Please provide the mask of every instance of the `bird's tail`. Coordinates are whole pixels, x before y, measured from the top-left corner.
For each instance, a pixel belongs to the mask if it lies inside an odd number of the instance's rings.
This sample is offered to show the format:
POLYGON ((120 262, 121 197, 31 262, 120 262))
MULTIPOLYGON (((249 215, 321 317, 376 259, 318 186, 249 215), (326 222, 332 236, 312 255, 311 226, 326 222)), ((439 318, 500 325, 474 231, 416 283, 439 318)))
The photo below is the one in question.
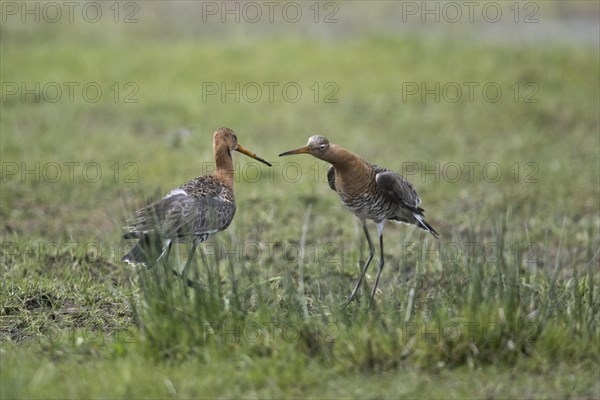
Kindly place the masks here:
POLYGON ((131 265, 143 265, 143 266, 147 265, 147 259, 143 253, 140 245, 136 244, 122 259, 121 261, 127 263, 131 265))
POLYGON ((416 213, 412 212, 417 221, 417 226, 431 233, 435 238, 439 238, 439 235, 437 231, 430 225, 426 222, 423 215, 421 214, 416 213))
POLYGON ((141 237, 136 245, 122 258, 122 262, 124 262, 135 266, 139 265, 149 267, 153 266, 163 254, 165 250, 165 244, 162 238, 158 235, 146 235, 141 237))

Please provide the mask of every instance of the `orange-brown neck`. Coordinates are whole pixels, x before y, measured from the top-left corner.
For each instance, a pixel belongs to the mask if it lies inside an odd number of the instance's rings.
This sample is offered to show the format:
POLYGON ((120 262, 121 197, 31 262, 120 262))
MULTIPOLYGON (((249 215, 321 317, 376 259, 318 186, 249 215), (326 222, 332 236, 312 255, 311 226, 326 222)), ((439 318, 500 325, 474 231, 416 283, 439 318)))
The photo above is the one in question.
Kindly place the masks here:
POLYGON ((324 155, 323 159, 329 162, 334 166, 335 174, 335 181, 336 191, 343 197, 358 197, 368 189, 374 182, 373 167, 362 158, 339 146, 331 144, 329 149, 324 155))
POLYGON ((331 144, 327 152, 320 158, 325 161, 329 162, 338 170, 342 171, 347 170, 358 170, 363 169, 366 165, 365 161, 360 157, 345 149, 335 144, 331 144))
POLYGON ((214 175, 220 179, 228 188, 233 189, 234 175, 234 171, 232 157, 228 146, 226 145, 215 146, 214 151, 214 155, 216 166, 216 170, 214 175))

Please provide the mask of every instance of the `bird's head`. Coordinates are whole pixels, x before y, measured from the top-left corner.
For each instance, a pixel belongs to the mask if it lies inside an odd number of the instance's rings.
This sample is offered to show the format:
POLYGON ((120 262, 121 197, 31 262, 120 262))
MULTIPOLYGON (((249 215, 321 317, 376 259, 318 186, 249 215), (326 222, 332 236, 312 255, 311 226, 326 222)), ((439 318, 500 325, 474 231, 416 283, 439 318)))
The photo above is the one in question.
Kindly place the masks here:
POLYGON ((287 151, 283 153, 279 154, 279 156, 284 156, 296 154, 305 154, 305 153, 313 155, 315 157, 322 159, 326 159, 327 154, 330 149, 330 143, 328 139, 323 136, 315 135, 310 137, 306 146, 293 150, 287 151))
POLYGON ((241 145, 238 142, 237 136, 233 130, 229 128, 224 127, 217 130, 214 134, 213 147, 215 154, 221 149, 226 148, 227 150, 228 148, 230 155, 232 151, 237 151, 244 154, 265 164, 269 166, 273 166, 270 163, 259 157, 254 153, 245 148, 241 145))

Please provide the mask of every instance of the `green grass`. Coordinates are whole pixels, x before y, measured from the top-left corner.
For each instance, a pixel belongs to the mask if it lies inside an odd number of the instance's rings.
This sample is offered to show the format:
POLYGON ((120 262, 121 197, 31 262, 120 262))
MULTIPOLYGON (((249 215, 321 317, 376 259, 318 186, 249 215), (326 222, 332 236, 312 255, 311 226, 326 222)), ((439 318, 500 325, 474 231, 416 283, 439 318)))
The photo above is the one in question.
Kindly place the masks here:
MULTIPOLYGON (((2 101, 0 151, 2 159, 0 285, 0 398, 227 397, 542 398, 599 396, 600 314, 598 255, 600 240, 598 53, 584 45, 503 43, 436 35, 377 33, 377 29, 358 29, 337 37, 318 31, 301 38, 293 32, 269 38, 262 29, 193 24, 179 11, 162 15, 160 5, 145 6, 142 23, 131 26, 108 24, 3 24, 1 81, 43 85, 49 82, 96 82, 103 90, 102 100, 90 104, 76 91, 74 101, 10 97, 2 101), (236 197, 239 209, 231 227, 203 244, 193 268, 196 289, 188 288, 162 264, 151 270, 135 270, 118 262, 130 245, 120 239, 120 228, 136 206, 212 168, 212 132, 223 125, 235 129, 242 144, 275 164, 272 170, 236 153, 236 197), (316 132, 382 166, 404 173, 419 191, 429 221, 442 236, 439 241, 406 225, 387 224, 385 232, 386 265, 372 311, 365 301, 376 272, 377 254, 358 302, 341 309, 356 280, 368 250, 359 225, 325 183, 326 164, 307 156, 277 159, 280 152, 301 146, 316 132), (214 96, 203 101, 203 83, 298 83, 304 92, 300 101, 235 101, 214 96), (440 84, 497 83, 504 92, 499 102, 488 102, 476 90, 474 102, 401 96, 408 83, 440 84), (327 81, 335 83, 337 103, 324 103, 327 81), (535 103, 524 102, 528 83, 536 84, 535 103), (482 174, 486 164, 503 172, 498 179, 482 174), (62 166, 62 176, 52 179, 50 163, 62 166), (134 82, 136 103, 123 102, 134 82), (22 167, 33 169, 39 163, 39 174, 20 175, 22 167), (320 90, 317 103, 310 88, 316 81, 320 90), (454 179, 451 168, 461 166, 462 177, 454 179), (516 103, 512 88, 516 82, 521 91, 516 103), (116 103, 112 86, 117 81, 120 92, 116 103), (74 166, 72 180, 64 162, 74 166), (95 180, 95 166, 103 174, 95 180)), ((183 264, 188 247, 176 248, 171 262, 183 264)))

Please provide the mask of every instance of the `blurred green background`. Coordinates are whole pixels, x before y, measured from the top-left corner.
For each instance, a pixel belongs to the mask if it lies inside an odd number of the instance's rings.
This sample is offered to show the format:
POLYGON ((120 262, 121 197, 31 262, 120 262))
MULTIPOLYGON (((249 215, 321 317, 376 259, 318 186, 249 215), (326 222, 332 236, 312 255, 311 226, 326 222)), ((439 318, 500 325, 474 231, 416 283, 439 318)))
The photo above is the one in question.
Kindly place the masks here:
MULTIPOLYGON (((600 244, 599 7, 597 1, 497 2, 255 2, 27 2, 2 1, 0 33, 2 97, 0 118, 2 281, 2 320, 1 341, 3 397, 142 396, 252 396, 440 396, 527 395, 528 379, 550 380, 554 387, 531 389, 533 398, 550 394, 598 396, 598 360, 577 361, 586 354, 598 355, 598 248, 600 244), (498 369, 445 369, 440 388, 424 388, 419 371, 437 363, 440 349, 381 377, 364 387, 345 368, 353 363, 339 354, 330 361, 340 385, 324 385, 318 378, 331 364, 323 363, 310 374, 302 363, 261 358, 256 363, 275 369, 268 374, 240 376, 242 384, 229 387, 215 378, 222 370, 252 362, 216 348, 193 368, 208 368, 204 391, 186 382, 176 395, 160 376, 172 374, 187 382, 185 364, 161 365, 147 377, 149 393, 116 376, 114 389, 74 382, 51 386, 57 375, 37 368, 36 357, 68 371, 81 358, 108 376, 138 375, 143 351, 92 345, 80 347, 75 337, 59 348, 34 338, 48 337, 48 318, 60 333, 83 328, 105 335, 138 326, 138 313, 130 305, 139 293, 136 273, 118 262, 130 244, 119 239, 124 219, 147 197, 155 197, 212 168, 212 132, 223 125, 236 130, 240 143, 275 164, 272 170, 235 153, 238 213, 228 233, 216 235, 213 243, 265 243, 277 249, 298 243, 309 211, 308 241, 323 251, 328 243, 335 246, 333 269, 317 256, 305 263, 309 305, 288 308, 277 318, 311 317, 354 320, 338 348, 353 344, 367 355, 374 351, 396 366, 385 345, 365 345, 381 326, 404 319, 408 291, 420 271, 432 279, 447 270, 444 248, 469 241, 497 244, 502 231, 521 253, 514 263, 525 277, 518 289, 552 302, 558 293, 532 288, 528 273, 545 288, 559 287, 576 297, 561 296, 565 327, 587 321, 587 334, 574 346, 565 369, 586 370, 575 385, 566 375, 543 367, 563 359, 538 356, 559 349, 573 333, 558 327, 526 368, 542 371, 494 391, 484 382, 514 368, 512 361, 498 369), (349 293, 366 250, 357 224, 325 182, 326 164, 308 156, 278 159, 277 153, 304 145, 308 137, 317 133, 377 164, 406 175, 419 192, 430 223, 443 235, 437 262, 416 258, 406 248, 436 246, 435 241, 411 227, 387 224, 382 316, 367 321, 361 308, 346 316, 334 307, 349 293), (573 317, 569 300, 588 310, 573 317), (398 386, 394 373, 415 383, 398 386), (583 304, 568 285, 580 285, 583 304), (479 383, 453 387, 456 378, 479 383), (299 372, 285 376, 281 364, 299 372), (22 359, 21 369, 8 365, 22 359)), ((239 282, 251 289, 257 280, 275 285, 261 294, 281 300, 298 286, 298 259, 277 251, 275 255, 238 263, 236 254, 234 268, 251 271, 239 282)), ((436 290, 417 294, 415 315, 460 304, 460 286, 475 282, 457 275, 450 282, 435 281, 436 290)), ((520 294, 524 315, 539 308, 520 294)), ((494 316, 500 307, 489 293, 494 316)), ((268 315, 267 302, 255 314, 268 315)), ((456 365, 468 367, 467 357, 456 365)))

